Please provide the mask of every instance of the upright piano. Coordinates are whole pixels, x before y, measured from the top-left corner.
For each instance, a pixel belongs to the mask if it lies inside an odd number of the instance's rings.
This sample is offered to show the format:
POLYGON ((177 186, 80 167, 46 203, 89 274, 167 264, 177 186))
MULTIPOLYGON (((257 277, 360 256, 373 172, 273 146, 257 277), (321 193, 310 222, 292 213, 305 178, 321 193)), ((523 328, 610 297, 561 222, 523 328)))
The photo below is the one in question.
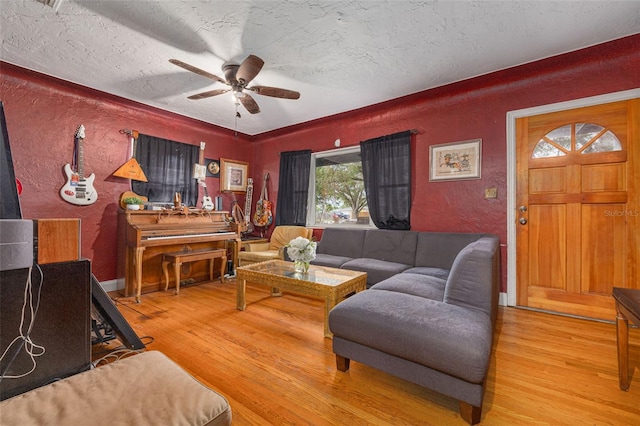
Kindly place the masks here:
MULTIPOLYGON (((135 296, 138 302, 141 293, 156 291, 164 287, 162 265, 162 254, 167 252, 182 251, 210 248, 229 248, 233 250, 232 257, 235 261, 237 255, 236 251, 240 245, 240 235, 234 223, 229 221, 229 211, 181 210, 165 209, 160 211, 152 210, 120 210, 118 214, 118 279, 124 279, 124 287, 120 292, 125 296, 135 296)), ((182 276, 196 280, 210 276, 206 261, 184 264, 182 276)))

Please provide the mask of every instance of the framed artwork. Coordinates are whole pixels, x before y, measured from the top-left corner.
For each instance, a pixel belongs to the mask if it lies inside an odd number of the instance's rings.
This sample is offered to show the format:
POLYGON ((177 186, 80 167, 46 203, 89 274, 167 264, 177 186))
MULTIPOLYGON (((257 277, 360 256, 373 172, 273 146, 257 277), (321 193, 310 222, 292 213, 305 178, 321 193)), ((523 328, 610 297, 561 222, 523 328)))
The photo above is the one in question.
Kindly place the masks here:
POLYGON ((219 178, 220 176, 220 162, 219 160, 209 159, 205 159, 206 172, 206 176, 209 177, 214 177, 219 178))
POLYGON ((244 162, 220 158, 220 189, 224 192, 246 192, 248 175, 248 163, 244 162))
POLYGON ((430 146, 430 181, 440 181, 470 179, 480 179, 481 175, 481 151, 482 139, 469 140, 430 146))

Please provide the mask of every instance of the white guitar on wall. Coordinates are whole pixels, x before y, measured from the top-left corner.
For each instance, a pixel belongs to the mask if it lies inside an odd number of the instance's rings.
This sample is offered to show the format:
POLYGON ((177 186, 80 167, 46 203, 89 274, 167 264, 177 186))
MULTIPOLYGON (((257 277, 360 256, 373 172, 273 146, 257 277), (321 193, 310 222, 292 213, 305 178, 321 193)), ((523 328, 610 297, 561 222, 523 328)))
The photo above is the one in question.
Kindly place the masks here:
POLYGON ((85 128, 81 124, 76 131, 75 136, 75 147, 77 158, 76 164, 77 170, 72 168, 71 164, 67 163, 64 167, 64 171, 67 177, 67 181, 60 191, 61 197, 66 201, 72 204, 79 205, 89 205, 94 203, 98 200, 98 195, 93 184, 96 176, 92 173, 89 177, 84 177, 83 141, 85 137, 85 128))
POLYGON ((204 191, 204 195, 202 201, 202 209, 208 211, 214 210, 214 205, 211 197, 209 196, 205 180, 206 176, 206 166, 202 163, 204 163, 204 158, 205 142, 200 142, 199 163, 194 165, 194 176, 202 187, 204 191))

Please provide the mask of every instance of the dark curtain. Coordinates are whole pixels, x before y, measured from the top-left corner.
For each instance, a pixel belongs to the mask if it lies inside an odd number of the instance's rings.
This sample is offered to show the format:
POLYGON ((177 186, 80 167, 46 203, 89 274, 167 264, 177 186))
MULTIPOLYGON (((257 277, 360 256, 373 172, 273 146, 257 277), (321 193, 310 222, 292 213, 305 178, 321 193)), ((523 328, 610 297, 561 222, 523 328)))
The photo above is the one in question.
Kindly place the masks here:
POLYGON ((276 218, 275 225, 292 225, 305 226, 306 221, 311 155, 311 150, 304 150, 302 151, 293 151, 281 153, 279 175, 278 195, 276 209, 276 218))
POLYGON ((411 164, 410 150, 411 132, 407 131, 360 142, 363 173, 367 201, 370 217, 378 229, 410 230, 411 188, 411 164))
POLYGON ((135 157, 147 177, 148 182, 132 181, 132 190, 139 195, 146 196, 150 202, 162 202, 171 203, 176 192, 181 194, 182 202, 188 206, 196 206, 198 197, 198 185, 196 179, 192 178, 193 165, 199 161, 199 146, 191 145, 146 135, 139 134, 136 146, 135 157))

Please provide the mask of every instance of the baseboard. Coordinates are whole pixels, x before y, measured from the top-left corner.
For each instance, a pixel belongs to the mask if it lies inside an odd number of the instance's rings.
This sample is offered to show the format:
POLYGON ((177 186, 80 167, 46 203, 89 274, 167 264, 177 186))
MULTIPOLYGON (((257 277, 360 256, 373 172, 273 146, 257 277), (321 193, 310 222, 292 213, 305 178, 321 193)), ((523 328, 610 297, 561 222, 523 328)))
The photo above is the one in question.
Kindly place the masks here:
POLYGON ((502 306, 508 306, 507 295, 508 294, 504 292, 500 292, 499 295, 499 305, 502 306))
MULTIPOLYGON (((119 290, 120 288, 124 288, 124 285, 121 286, 123 287, 119 287, 118 282, 119 280, 116 279, 112 280, 104 281, 100 282, 101 287, 103 288, 105 292, 109 292, 119 290)), ((124 279, 123 282, 122 284, 124 284, 124 279)))
MULTIPOLYGON (((100 282, 102 288, 107 292, 115 291, 124 288, 124 280, 120 280, 114 279, 115 280, 104 281, 100 282)), ((499 306, 508 306, 507 299, 507 293, 501 292, 499 295, 499 306)))

